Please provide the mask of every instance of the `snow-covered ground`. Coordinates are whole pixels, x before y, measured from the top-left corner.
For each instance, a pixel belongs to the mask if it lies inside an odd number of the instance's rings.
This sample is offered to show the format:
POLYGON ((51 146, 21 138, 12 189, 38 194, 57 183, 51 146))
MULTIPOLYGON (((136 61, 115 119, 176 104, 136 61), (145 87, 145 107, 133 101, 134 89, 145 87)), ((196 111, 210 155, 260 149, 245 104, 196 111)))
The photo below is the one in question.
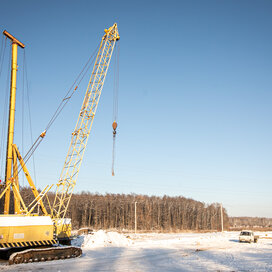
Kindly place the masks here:
POLYGON ((81 236, 73 241, 74 245, 81 246, 83 250, 83 254, 80 258, 40 263, 15 265, 11 266, 4 265, 0 265, 1 271, 95 271, 149 271, 223 271, 272 271, 272 233, 255 233, 262 238, 255 244, 251 244, 239 243, 238 238, 239 232, 209 233, 200 233, 160 234, 151 233, 145 234, 132 234, 126 235, 115 232, 106 232, 101 230, 92 234, 81 236))

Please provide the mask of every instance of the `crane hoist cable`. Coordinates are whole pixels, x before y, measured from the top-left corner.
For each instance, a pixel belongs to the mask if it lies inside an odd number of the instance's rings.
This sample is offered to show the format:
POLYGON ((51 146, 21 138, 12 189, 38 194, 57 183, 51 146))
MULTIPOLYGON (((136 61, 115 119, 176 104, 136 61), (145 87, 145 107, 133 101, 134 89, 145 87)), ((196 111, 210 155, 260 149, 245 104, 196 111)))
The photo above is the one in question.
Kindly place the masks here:
MULTIPOLYGON (((99 48, 99 44, 84 66, 81 71, 76 78, 64 97, 61 101, 59 105, 49 121, 44 131, 39 135, 26 154, 23 159, 25 164, 26 164, 37 148, 42 141, 46 134, 46 133, 55 121, 64 108, 67 104, 75 92, 78 88, 80 84, 91 67, 95 59, 96 54, 99 48)), ((18 174, 19 174, 23 167, 21 166, 19 170, 18 169, 18 174)))
POLYGON ((1 49, 0 52, 0 77, 1 75, 3 66, 4 58, 5 54, 6 46, 7 37, 4 38, 4 35, 2 35, 1 49), (5 43, 4 41, 5 38, 5 43))
POLYGON ((2 35, 1 43, 0 56, 0 63, 2 63, 2 57, 3 49, 4 39, 4 35, 2 35))
MULTIPOLYGON (((3 113, 2 125, 1 138, 1 145, 0 147, 2 151, 5 150, 6 139, 7 119, 8 108, 9 86, 11 78, 11 74, 7 72, 6 85, 5 96, 4 100, 3 113)), ((4 171, 3 169, 5 168, 5 156, 2 152, 1 155, 1 176, 4 171)), ((8 68, 8 71, 11 65, 11 48, 10 46, 9 54, 9 58, 7 70, 8 68)))
MULTIPOLYGON (((33 142, 33 135, 31 113, 30 109, 29 88, 29 82, 28 80, 27 67, 26 52, 24 49, 23 54, 23 88, 22 93, 24 94, 23 103, 23 108, 25 108, 24 105, 24 101, 26 101, 27 112, 23 113, 26 114, 29 122, 30 136, 30 140, 32 144, 33 142)), ((37 181, 36 175, 36 171, 34 154, 33 153, 32 160, 33 168, 34 180, 36 186, 36 179, 37 181)), ((24 145, 23 139, 22 142, 22 154, 24 154, 24 148, 23 143, 24 145)), ((22 181, 23 179, 23 186, 24 184, 24 179, 25 175, 21 175, 23 176, 22 181)), ((22 134, 23 136, 23 132, 22 130, 22 134)), ((23 124, 22 127, 24 127, 23 124)))
POLYGON ((113 137, 112 156, 112 176, 116 175, 115 174, 115 162, 116 150, 115 152, 116 144, 116 138, 117 130, 116 132, 117 127, 118 111, 118 101, 119 81, 119 57, 120 47, 120 43, 117 44, 117 49, 115 52, 114 74, 114 78, 113 97, 113 121, 112 125, 113 131, 113 137))
MULTIPOLYGON (((21 95, 21 129, 21 153, 24 154, 24 131, 25 125, 24 127, 25 111, 25 106, 24 102, 25 98, 25 76, 24 78, 25 72, 25 50, 23 50, 24 54, 23 61, 23 65, 22 70, 23 74, 22 81, 23 81, 21 95)), ((24 176, 22 172, 22 184, 24 187, 24 176)), ((31 134, 31 131, 30 132, 31 134)))
POLYGON ((75 92, 85 76, 92 65, 95 59, 94 58, 98 50, 99 46, 99 44, 82 69, 81 71, 73 83, 63 99, 62 100, 57 109, 50 120, 47 126, 46 125, 46 130, 48 130, 54 122, 63 109, 66 105, 75 92))
MULTIPOLYGON (((2 171, 2 156, 4 157, 3 153, 4 147, 4 138, 5 128, 6 126, 4 125, 5 123, 6 118, 5 113, 7 105, 7 93, 5 93, 5 98, 4 100, 5 102, 3 106, 4 111, 2 125, 1 139, 0 150, 0 164, 1 162, 0 171, 0 176, 3 172, 2 171)), ((0 79, 1 77, 3 66, 3 64, 5 56, 6 44, 6 39, 4 37, 4 35, 2 35, 1 47, 0 54, 0 79), (4 42, 4 38, 5 40, 5 44, 4 42)))

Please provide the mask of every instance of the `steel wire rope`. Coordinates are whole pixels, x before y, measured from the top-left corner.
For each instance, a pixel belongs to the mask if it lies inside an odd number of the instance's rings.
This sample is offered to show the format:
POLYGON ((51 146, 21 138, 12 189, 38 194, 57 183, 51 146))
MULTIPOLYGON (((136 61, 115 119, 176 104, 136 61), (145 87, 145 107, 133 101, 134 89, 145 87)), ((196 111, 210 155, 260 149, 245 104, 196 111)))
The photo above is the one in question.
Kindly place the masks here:
MULTIPOLYGON (((25 109, 24 108, 25 92, 25 80, 24 82, 25 76, 24 78, 25 70, 25 50, 23 50, 24 54, 23 61, 23 73, 22 82, 23 80, 22 89, 22 101, 21 99, 22 106, 22 110, 21 108, 22 114, 21 112, 22 116, 21 121, 22 122, 21 127, 22 132, 21 133, 21 138, 22 152, 21 152, 23 156, 24 152, 24 113, 25 109)), ((22 182, 24 188, 24 175, 22 172, 22 182)))
POLYGON ((1 48, 0 53, 0 76, 1 78, 2 69, 4 60, 6 45, 7 37, 4 38, 4 36, 2 36, 1 48), (3 49, 3 44, 5 38, 5 44, 3 49))
MULTIPOLYGON (((100 43, 86 63, 77 77, 62 100, 48 123, 44 132, 44 133, 48 131, 48 130, 52 125, 55 121, 64 108, 71 98, 75 92, 85 76, 89 70, 95 59, 96 58, 94 58, 98 50, 100 43)), ((23 159, 24 161, 24 165, 19 168, 18 173, 19 174, 23 167, 27 162, 33 154, 43 139, 45 134, 41 133, 32 145, 29 150, 26 154, 23 159)))
POLYGON ((97 47, 91 56, 86 63, 77 77, 64 97, 59 105, 57 109, 50 120, 46 127, 46 130, 48 130, 54 122, 60 113, 73 95, 77 89, 79 85, 83 79, 90 68, 94 61, 94 57, 98 51, 99 45, 97 47), (81 75, 82 75, 81 79, 79 79, 81 75), (73 89, 74 85, 76 87, 73 89), (70 94, 71 92, 71 96, 70 94))
POLYGON ((114 74, 113 99, 113 140, 112 151, 112 176, 115 176, 115 170, 114 172, 115 165, 115 161, 116 153, 115 148, 116 150, 116 137, 117 131, 116 133, 118 114, 118 106, 119 78, 119 57, 120 47, 120 43, 117 43, 117 49, 115 52, 114 74))
MULTIPOLYGON (((30 139, 32 144, 33 142, 33 135, 31 115, 30 105, 29 92, 29 85, 27 73, 27 69, 26 54, 24 49, 24 58, 23 62, 24 68, 23 78, 25 78, 25 80, 23 80, 23 88, 25 85, 26 89, 26 101, 28 112, 28 116, 30 131, 30 139)), ((34 154, 32 158, 32 159, 34 178, 34 182, 36 186, 36 180, 37 180, 36 176, 36 172, 35 161, 34 154)))
MULTIPOLYGON (((7 120, 8 102, 9 85, 11 74, 12 73, 7 72, 6 87, 4 103, 3 112, 2 126, 1 139, 1 147, 0 145, 1 150, 5 150, 4 146, 5 144, 7 135, 5 136, 7 125, 7 120)), ((4 156, 2 153, 4 152, 2 152, 0 158, 1 156, 1 173, 3 173, 4 163, 4 156)), ((9 55, 8 68, 8 70, 11 65, 11 46, 10 48, 9 55)))
MULTIPOLYGON (((3 49, 4 43, 4 35, 2 35, 1 45, 0 54, 0 79, 1 77, 1 76, 3 65, 5 55, 6 43, 6 38, 5 41, 5 46, 3 49)), ((4 150, 2 141, 5 141, 3 140, 4 136, 3 138, 4 125, 2 128, 2 132, 0 148, 0 160, 2 166, 2 157, 3 156, 1 151, 4 150)), ((5 104, 3 106, 5 112, 6 98, 7 94, 5 92, 5 100, 4 98, 5 104)), ((2 172, 2 167, 1 165, 1 174, 2 172)), ((5 115, 4 113, 3 115, 5 115)), ((3 125, 3 122, 2 123, 3 125)))
POLYGON ((3 34, 2 36, 1 43, 0 56, 0 64, 1 62, 2 52, 3 48, 4 36, 3 34))
MULTIPOLYGON (((30 109, 29 94, 29 87, 26 68, 26 63, 25 50, 24 52, 23 69, 23 94, 24 92, 24 88, 25 84, 24 81, 24 77, 26 77, 26 83, 27 99, 28 111, 30 126, 30 130, 31 142, 33 142, 32 128, 31 117, 30 109)), ((36 182, 36 174, 34 157, 33 156, 33 160, 34 176, 36 182)), ((17 173, 16 177, 18 177, 19 174, 25 164, 24 164, 17 173)), ((8 82, 10 81, 10 77, 8 77, 7 84, 7 92, 5 93, 8 93, 8 82)), ((22 136, 24 133, 23 129, 24 125, 22 123, 22 136)), ((4 118, 6 114, 4 114, 3 120, 6 120, 6 118, 4 118)), ((24 99, 23 97, 22 102, 24 106, 24 99)), ((11 61, 9 65, 10 67, 11 63, 11 61)), ((7 106, 7 101, 5 103, 7 106)), ((24 118, 24 117, 25 116, 21 117, 24 118)), ((4 127, 6 126, 5 124, 4 127)), ((24 115, 23 113, 22 115, 24 115)))
POLYGON ((113 121, 117 120, 118 116, 118 100, 119 82, 119 59, 120 43, 117 43, 117 50, 115 51, 115 55, 114 72, 114 78, 113 95, 113 121))

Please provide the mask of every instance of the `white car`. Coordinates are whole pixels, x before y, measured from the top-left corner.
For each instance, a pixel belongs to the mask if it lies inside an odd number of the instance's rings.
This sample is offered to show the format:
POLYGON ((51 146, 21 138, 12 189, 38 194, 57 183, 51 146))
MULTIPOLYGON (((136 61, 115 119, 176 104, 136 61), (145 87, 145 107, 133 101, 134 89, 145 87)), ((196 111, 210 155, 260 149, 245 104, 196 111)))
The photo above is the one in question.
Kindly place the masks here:
POLYGON ((241 231, 241 232, 239 236, 239 242, 245 242, 252 243, 252 242, 256 243, 258 241, 259 237, 260 236, 255 236, 253 232, 254 231, 245 230, 241 231))

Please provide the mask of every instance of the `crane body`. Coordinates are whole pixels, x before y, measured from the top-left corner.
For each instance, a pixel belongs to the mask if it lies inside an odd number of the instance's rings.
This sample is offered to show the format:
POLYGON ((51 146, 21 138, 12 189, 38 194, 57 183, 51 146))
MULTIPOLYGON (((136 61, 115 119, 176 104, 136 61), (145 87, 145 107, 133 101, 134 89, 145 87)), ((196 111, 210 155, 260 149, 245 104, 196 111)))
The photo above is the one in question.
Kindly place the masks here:
MULTIPOLYGON (((40 193, 36 188, 23 159, 17 147, 13 142, 15 111, 16 89, 17 55, 17 51, 18 45, 23 48, 25 46, 5 30, 4 33, 12 42, 12 70, 10 94, 9 120, 5 183, 0 195, 0 199, 5 196, 4 214, 0 216, 0 248, 6 249, 28 247, 32 247, 56 245, 60 242, 69 245, 71 233, 71 219, 65 217, 77 179, 96 111, 116 41, 120 39, 116 23, 113 26, 105 30, 93 68, 75 129, 72 134, 71 142, 59 180, 57 184, 55 199, 51 207, 47 210, 43 202, 47 193, 53 185, 46 186, 40 193), (20 193, 18 178, 18 161, 26 177, 34 196, 34 200, 28 205, 26 205, 20 193), (11 188, 14 196, 14 214, 9 214, 10 196, 11 188), (42 215, 36 214, 34 212, 38 205, 41 209, 42 215)), ((9 260, 10 264, 32 261, 36 258, 40 260, 49 260, 58 258, 73 257, 81 256, 81 249, 74 247, 65 247, 63 248, 53 248, 48 251, 43 251, 43 256, 41 259, 41 250, 35 249, 26 252, 22 251, 12 255, 12 259, 9 260)), ((44 137, 45 131, 39 136, 44 137)))

